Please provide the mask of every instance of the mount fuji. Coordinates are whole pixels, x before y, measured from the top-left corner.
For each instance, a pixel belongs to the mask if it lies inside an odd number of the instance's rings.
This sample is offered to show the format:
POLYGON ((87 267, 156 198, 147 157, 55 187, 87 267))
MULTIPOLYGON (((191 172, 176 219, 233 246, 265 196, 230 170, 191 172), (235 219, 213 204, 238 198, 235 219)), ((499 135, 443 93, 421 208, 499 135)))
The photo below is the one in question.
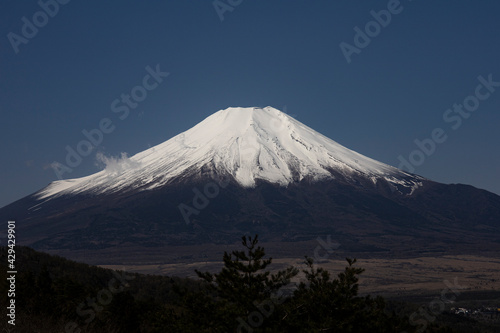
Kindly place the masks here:
POLYGON ((132 156, 115 159, 100 158, 107 163, 103 170, 83 178, 55 181, 39 191, 0 209, 0 217, 4 220, 16 220, 18 242, 41 250, 66 251, 138 248, 146 249, 205 244, 223 244, 232 242, 243 234, 258 233, 265 241, 291 244, 315 239, 319 235, 334 234, 345 250, 383 253, 498 251, 500 244, 497 240, 500 229, 500 197, 492 193, 462 184, 446 185, 409 173, 359 154, 324 136, 275 108, 230 108, 216 112, 195 126, 163 143, 132 156))
POLYGON ((277 109, 268 108, 230 108, 217 112, 194 127, 161 144, 135 155, 129 159, 125 158, 115 163, 109 163, 105 170, 83 178, 54 182, 35 195, 40 199, 48 199, 62 195, 83 193, 100 194, 134 190, 149 190, 162 187, 180 177, 197 177, 223 175, 232 177, 240 186, 247 188, 256 186, 256 181, 260 180, 284 186, 304 180, 317 181, 332 179, 339 175, 354 182, 361 177, 374 183, 384 180, 394 188, 410 193, 421 185, 424 179, 366 157, 344 147, 301 123, 277 109))

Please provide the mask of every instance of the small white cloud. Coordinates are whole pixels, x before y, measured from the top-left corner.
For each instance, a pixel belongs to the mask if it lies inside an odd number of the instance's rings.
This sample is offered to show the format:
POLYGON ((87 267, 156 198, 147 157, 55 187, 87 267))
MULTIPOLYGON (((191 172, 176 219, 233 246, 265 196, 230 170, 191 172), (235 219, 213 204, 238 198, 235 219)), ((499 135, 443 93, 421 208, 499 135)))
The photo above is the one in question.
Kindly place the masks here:
POLYGON ((122 152, 120 157, 108 157, 100 152, 96 154, 97 165, 103 167, 106 172, 111 175, 115 175, 123 172, 129 170, 135 169, 139 167, 140 163, 136 161, 131 160, 127 155, 128 154, 122 152))

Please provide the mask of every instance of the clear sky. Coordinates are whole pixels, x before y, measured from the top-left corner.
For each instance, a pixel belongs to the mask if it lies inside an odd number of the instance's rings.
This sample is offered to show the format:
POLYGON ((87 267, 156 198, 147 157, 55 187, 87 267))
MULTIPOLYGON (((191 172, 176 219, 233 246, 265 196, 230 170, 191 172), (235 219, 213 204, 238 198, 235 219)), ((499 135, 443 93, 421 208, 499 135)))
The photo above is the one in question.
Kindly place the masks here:
POLYGON ((500 194, 500 82, 500 45, 500 1, 364 1, 228 0, 214 1, 78 1, 56 0, 26 1, 4 0, 0 5, 0 150, 0 208, 59 179, 51 166, 55 161, 66 165, 67 146, 76 151, 80 142, 87 139, 81 131, 93 133, 97 147, 61 176, 65 179, 85 176, 101 169, 95 155, 117 156, 124 152, 131 155, 160 143, 193 126, 214 112, 232 106, 271 106, 285 111, 307 125, 347 147, 372 158, 398 167, 404 157, 417 174, 444 183, 465 183, 500 194))

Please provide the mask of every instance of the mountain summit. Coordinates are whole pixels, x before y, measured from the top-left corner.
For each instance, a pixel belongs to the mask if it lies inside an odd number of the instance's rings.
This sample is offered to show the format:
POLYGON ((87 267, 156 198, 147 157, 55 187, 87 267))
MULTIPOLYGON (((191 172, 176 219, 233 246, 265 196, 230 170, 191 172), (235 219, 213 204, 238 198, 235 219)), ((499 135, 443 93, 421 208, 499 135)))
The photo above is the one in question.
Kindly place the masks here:
POLYGON ((243 187, 255 187, 257 179, 284 186, 307 179, 313 181, 331 179, 340 176, 358 183, 360 177, 369 180, 375 184, 383 178, 395 189, 404 189, 405 193, 409 193, 422 184, 423 178, 410 174, 357 153, 324 136, 284 113, 272 107, 260 108, 249 108, 230 108, 216 112, 192 128, 163 143, 137 154, 129 159, 120 160, 104 170, 88 177, 54 182, 37 194, 42 199, 64 194, 73 194, 85 192, 94 194, 124 190, 140 189, 147 190, 163 186, 178 177, 202 176, 202 173, 230 177, 243 187))
POLYGON ((500 197, 492 193, 462 184, 442 184, 400 170, 357 153, 322 135, 277 109, 267 108, 230 108, 216 112, 192 128, 163 143, 128 158, 108 159, 104 170, 82 178, 53 182, 43 189, 0 209, 0 220, 16 220, 16 239, 20 244, 57 253, 74 259, 90 261, 77 255, 90 252, 108 262, 127 262, 127 253, 143 252, 142 260, 153 260, 158 254, 163 260, 189 257, 195 260, 205 260, 206 252, 198 247, 223 246, 238 239, 244 234, 259 234, 262 240, 291 253, 300 250, 300 256, 316 246, 317 236, 334 235, 345 251, 389 255, 418 254, 434 252, 473 253, 479 251, 499 251, 497 236, 500 232, 500 197))

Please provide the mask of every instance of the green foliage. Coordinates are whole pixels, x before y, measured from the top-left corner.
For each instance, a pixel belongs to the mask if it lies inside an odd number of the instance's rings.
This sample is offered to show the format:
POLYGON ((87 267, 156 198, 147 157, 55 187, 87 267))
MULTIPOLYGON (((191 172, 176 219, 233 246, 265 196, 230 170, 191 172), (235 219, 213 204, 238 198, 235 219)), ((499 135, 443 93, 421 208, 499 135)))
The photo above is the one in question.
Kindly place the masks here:
POLYGON ((290 279, 298 273, 297 269, 292 267, 271 275, 270 272, 265 270, 272 263, 272 258, 264 259, 265 253, 264 248, 257 246, 258 240, 258 235, 253 238, 242 236, 242 244, 248 251, 232 251, 232 255, 225 252, 223 258, 224 266, 219 274, 203 273, 197 270, 198 276, 208 282, 212 289, 216 291, 217 295, 221 298, 243 309, 250 310, 253 306, 253 302, 268 299, 271 295, 271 293, 276 291, 283 286, 289 283, 290 279))
POLYGON ((196 319, 204 313, 210 313, 210 317, 216 319, 222 325, 218 325, 211 320, 206 329, 220 326, 221 330, 231 330, 238 326, 238 318, 247 317, 249 313, 256 310, 256 305, 271 298, 272 294, 287 284, 298 272, 297 268, 290 267, 273 274, 265 269, 272 263, 272 258, 265 259, 265 252, 263 248, 257 245, 258 241, 258 236, 253 237, 242 236, 242 244, 246 250, 242 251, 234 251, 230 254, 225 252, 223 258, 224 266, 219 274, 214 274, 207 272, 203 273, 196 270, 197 275, 207 283, 207 290, 215 295, 209 309, 206 308, 208 294, 199 294, 194 297, 205 300, 200 308, 191 308, 192 313, 196 319))
POLYGON ((358 277, 365 269, 353 267, 357 260, 346 258, 348 265, 343 272, 339 273, 336 279, 332 279, 329 272, 321 268, 315 268, 313 259, 306 257, 306 264, 308 269, 304 270, 307 281, 300 283, 292 298, 286 307, 286 317, 280 325, 290 330, 298 330, 302 332, 392 332, 402 331, 398 321, 391 318, 384 312, 385 306, 384 300, 380 297, 374 299, 369 296, 363 297, 358 297, 358 277))

